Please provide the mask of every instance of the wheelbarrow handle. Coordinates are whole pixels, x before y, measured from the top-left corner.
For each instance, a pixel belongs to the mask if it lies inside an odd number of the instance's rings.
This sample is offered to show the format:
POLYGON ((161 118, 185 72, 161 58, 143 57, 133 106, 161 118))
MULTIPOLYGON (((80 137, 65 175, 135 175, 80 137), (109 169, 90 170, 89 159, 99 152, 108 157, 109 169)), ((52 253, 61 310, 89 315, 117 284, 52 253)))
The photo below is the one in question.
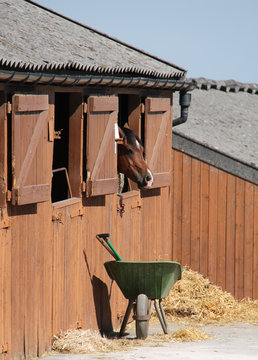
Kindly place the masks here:
POLYGON ((104 233, 102 234, 97 234, 96 237, 100 242, 108 251, 116 260, 122 261, 122 259, 121 258, 112 245, 109 241, 108 239, 110 236, 110 234, 108 233, 104 233))

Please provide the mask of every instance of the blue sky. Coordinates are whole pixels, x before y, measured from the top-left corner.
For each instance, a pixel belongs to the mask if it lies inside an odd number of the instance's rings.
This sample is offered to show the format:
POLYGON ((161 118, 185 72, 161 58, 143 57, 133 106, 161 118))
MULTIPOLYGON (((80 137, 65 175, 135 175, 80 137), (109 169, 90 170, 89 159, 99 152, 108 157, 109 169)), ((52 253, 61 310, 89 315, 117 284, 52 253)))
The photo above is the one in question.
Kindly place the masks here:
POLYGON ((233 79, 238 81, 258 83, 258 0, 112 0, 34 0, 40 4, 125 42, 184 68, 188 70, 187 77, 205 77, 217 80, 233 79))

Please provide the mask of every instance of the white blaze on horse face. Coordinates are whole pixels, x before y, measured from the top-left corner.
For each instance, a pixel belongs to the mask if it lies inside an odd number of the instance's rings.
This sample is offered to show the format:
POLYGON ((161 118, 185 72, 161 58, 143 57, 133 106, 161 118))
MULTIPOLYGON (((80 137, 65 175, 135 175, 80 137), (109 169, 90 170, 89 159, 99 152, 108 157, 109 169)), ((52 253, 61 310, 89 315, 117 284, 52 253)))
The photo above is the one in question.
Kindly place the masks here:
POLYGON ((149 170, 151 169, 147 169, 147 171, 151 178, 149 181, 147 181, 146 187, 151 187, 153 185, 154 179, 151 171, 149 170))
MULTIPOLYGON (((119 124, 115 123, 115 129, 114 127, 115 135, 115 140, 120 139, 118 138, 120 138, 119 134, 119 130, 118 125, 119 124)), ((117 151, 117 145, 116 141, 115 142, 115 155, 117 151)))

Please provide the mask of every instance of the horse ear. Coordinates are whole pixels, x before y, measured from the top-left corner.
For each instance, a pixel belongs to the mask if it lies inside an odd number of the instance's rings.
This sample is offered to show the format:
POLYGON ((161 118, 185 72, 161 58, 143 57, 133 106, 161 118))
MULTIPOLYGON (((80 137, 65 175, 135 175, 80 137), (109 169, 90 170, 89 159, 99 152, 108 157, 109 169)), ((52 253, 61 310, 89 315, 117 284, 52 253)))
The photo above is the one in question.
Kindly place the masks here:
POLYGON ((129 127, 128 123, 125 123, 123 127, 129 129, 129 127))
POLYGON ((123 130, 119 127, 118 130, 119 128, 119 135, 122 140, 123 138, 123 143, 127 143, 127 139, 125 134, 123 130))
POLYGON ((117 128, 119 129, 119 134, 120 138, 126 138, 125 134, 121 127, 117 128))

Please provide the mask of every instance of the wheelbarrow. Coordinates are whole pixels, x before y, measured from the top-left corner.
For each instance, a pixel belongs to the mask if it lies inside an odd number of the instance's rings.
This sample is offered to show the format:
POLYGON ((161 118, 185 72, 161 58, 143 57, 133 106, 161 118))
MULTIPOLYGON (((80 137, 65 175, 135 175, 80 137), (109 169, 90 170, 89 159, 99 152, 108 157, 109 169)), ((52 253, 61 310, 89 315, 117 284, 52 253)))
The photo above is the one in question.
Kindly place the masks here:
POLYGON ((181 263, 170 261, 137 262, 123 261, 107 239, 110 234, 100 234, 96 236, 105 240, 105 244, 99 239, 107 249, 106 243, 108 243, 109 251, 116 259, 116 261, 110 261, 103 263, 110 278, 115 281, 125 297, 128 301, 128 305, 126 311, 120 330, 119 337, 123 336, 132 308, 134 311, 133 319, 136 321, 136 334, 137 338, 144 339, 148 336, 149 321, 154 306, 164 333, 168 333, 168 325, 162 303, 162 299, 166 297, 176 281, 181 279, 181 263))

